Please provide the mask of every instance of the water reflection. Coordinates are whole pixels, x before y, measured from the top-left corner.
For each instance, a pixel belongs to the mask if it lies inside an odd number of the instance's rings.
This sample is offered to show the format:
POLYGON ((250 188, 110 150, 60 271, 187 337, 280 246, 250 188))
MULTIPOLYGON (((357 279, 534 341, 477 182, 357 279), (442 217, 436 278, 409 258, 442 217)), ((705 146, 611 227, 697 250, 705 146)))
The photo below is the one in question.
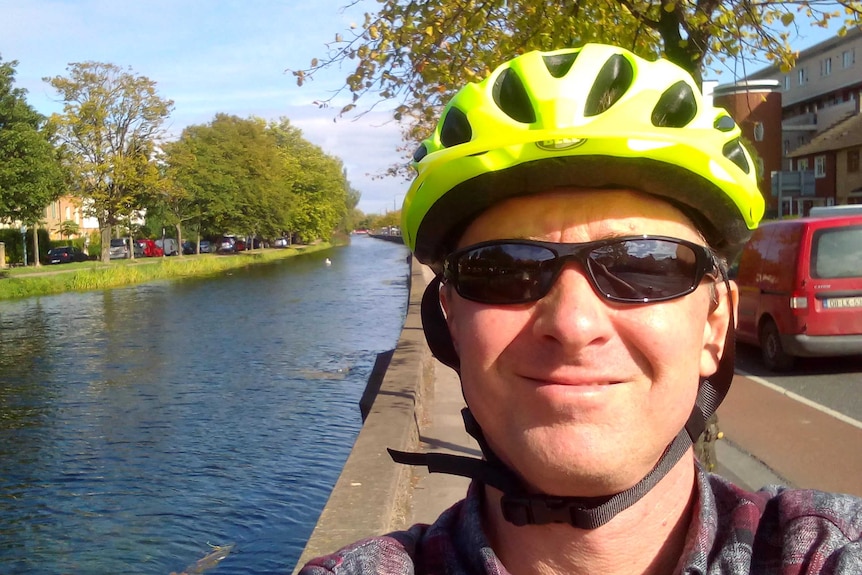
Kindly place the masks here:
POLYGON ((170 573, 194 563, 217 545, 237 544, 214 573, 262 573, 289 570, 296 561, 348 453, 360 424, 358 402, 377 353, 395 346, 406 307, 406 250, 401 246, 360 237, 351 246, 228 273, 214 279, 156 283, 124 289, 0 303, 0 573, 170 573))

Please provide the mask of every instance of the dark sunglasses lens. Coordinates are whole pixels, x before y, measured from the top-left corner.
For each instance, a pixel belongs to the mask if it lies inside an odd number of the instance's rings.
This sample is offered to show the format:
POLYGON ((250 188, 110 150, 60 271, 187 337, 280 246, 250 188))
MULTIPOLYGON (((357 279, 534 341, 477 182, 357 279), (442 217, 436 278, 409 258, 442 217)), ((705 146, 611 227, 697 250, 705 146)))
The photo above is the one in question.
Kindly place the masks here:
POLYGON ((588 265, 599 290, 612 299, 627 301, 643 301, 667 299, 679 296, 691 291, 698 281, 698 265, 697 256, 693 249, 687 245, 671 241, 658 239, 631 239, 599 247, 589 253, 588 265))
POLYGON ((544 296, 543 285, 551 283, 553 276, 553 269, 544 263, 554 259, 554 253, 542 246, 519 244, 497 244, 475 248, 464 253, 455 261, 457 278, 456 288, 461 297, 491 304, 517 303, 536 300, 544 296))

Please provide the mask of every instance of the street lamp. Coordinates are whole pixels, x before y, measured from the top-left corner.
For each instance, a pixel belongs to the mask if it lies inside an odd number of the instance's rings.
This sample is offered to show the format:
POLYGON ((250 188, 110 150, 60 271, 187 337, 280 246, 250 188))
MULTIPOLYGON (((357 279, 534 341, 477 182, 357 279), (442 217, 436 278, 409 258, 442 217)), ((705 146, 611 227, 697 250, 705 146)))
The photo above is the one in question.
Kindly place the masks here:
POLYGON ((27 229, 26 225, 21 225, 20 231, 22 235, 23 251, 23 259, 25 268, 28 264, 27 257, 27 248, 26 235, 27 229))

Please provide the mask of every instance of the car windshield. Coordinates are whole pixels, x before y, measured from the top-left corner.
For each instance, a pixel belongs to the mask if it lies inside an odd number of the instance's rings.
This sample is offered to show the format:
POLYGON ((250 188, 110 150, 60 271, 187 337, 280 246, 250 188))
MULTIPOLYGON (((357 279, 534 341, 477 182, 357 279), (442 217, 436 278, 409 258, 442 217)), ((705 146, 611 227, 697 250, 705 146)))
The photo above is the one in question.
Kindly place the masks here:
POLYGON ((812 252, 812 276, 818 278, 842 278, 862 276, 862 226, 847 226, 843 227, 823 229, 815 233, 812 252))
POLYGON ((112 239, 110 243, 111 247, 124 247, 125 245, 125 240, 121 239, 112 239))

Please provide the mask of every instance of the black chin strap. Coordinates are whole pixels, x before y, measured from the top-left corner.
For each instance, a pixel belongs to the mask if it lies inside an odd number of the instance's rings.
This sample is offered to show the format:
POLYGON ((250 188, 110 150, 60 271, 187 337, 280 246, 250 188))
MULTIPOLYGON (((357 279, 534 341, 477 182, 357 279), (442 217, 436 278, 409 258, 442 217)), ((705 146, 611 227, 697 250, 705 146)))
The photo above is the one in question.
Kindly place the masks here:
POLYGON ((502 514, 507 521, 517 526, 557 523, 567 523, 580 529, 595 529, 605 524, 622 511, 637 502, 661 480, 682 457, 691 445, 688 435, 684 430, 679 433, 663 454, 654 468, 639 482, 625 491, 609 496, 591 498, 581 497, 566 497, 528 493, 518 476, 502 463, 488 447, 481 430, 469 410, 465 408, 462 413, 467 431, 476 439, 487 459, 483 459, 440 453, 413 453, 387 449, 394 462, 417 466, 426 466, 430 473, 444 473, 468 477, 500 490, 503 494, 501 501, 502 514))
MULTIPOLYGON (((486 459, 438 453, 412 453, 387 449, 394 462, 416 466, 426 466, 431 473, 442 473, 463 476, 477 480, 502 492, 501 506, 504 519, 518 526, 557 523, 568 523, 577 528, 592 529, 602 526, 623 510, 637 502, 659 482, 682 457, 705 429, 707 421, 727 394, 734 374, 734 320, 732 300, 730 304, 730 325, 726 335, 724 352, 719 363, 718 371, 710 378, 701 380, 695 405, 686 425, 668 446, 652 470, 638 483, 622 492, 602 497, 566 497, 529 493, 522 480, 497 457, 488 445, 480 427, 468 409, 461 410, 467 432, 477 440, 486 459)), ((427 287, 421 305, 423 328, 431 351, 438 360, 460 373, 459 359, 453 345, 439 303, 439 290, 441 279, 438 275, 427 287)), ((730 297, 730 287, 726 272, 722 269, 722 276, 730 297)))

